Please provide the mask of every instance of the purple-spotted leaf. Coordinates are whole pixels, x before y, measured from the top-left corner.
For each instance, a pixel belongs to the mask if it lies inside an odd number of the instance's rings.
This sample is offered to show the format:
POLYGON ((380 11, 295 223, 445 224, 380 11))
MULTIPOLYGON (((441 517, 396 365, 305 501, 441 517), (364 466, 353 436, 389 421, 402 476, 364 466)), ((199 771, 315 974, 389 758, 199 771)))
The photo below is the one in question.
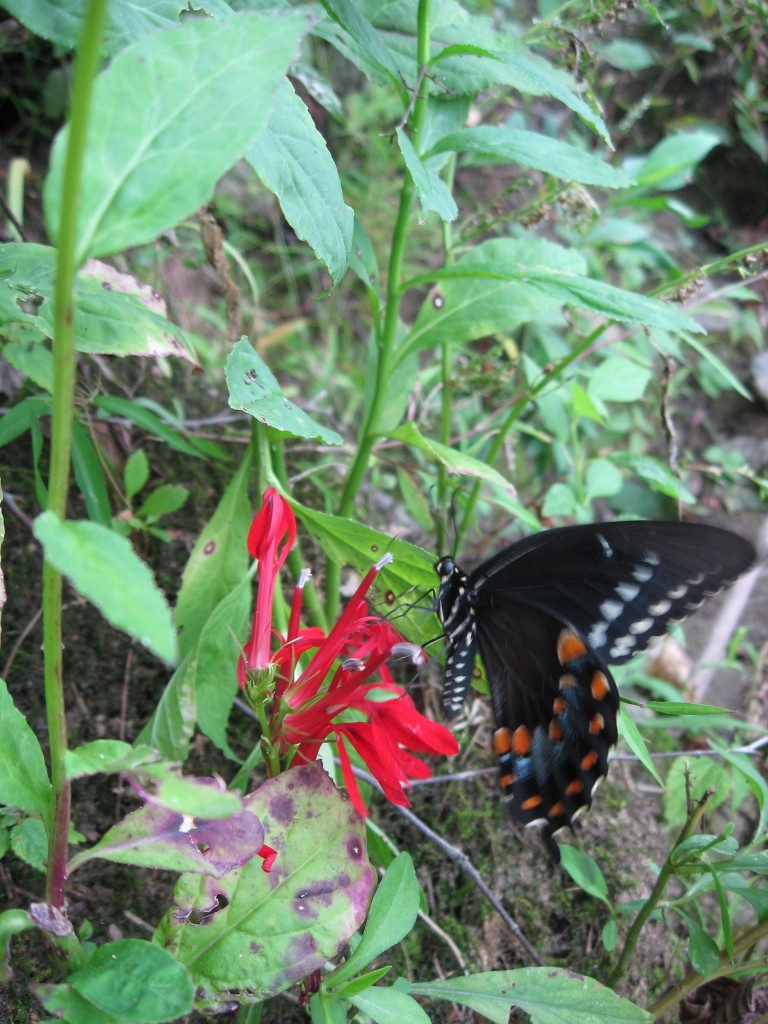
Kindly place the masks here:
POLYGON ((265 843, 278 853, 269 874, 258 857, 218 880, 185 874, 176 885, 174 906, 161 922, 156 937, 188 968, 198 989, 198 1008, 215 1011, 235 1003, 250 1005, 282 991, 334 958, 365 920, 375 883, 375 874, 367 858, 364 823, 317 763, 291 769, 266 783, 244 800, 244 806, 258 817, 265 829, 265 843))
POLYGON ((147 804, 110 829, 96 845, 75 857, 70 863, 70 871, 96 857, 116 862, 206 875, 218 878, 250 861, 264 843, 264 831, 257 817, 250 810, 243 810, 224 820, 208 820, 195 818, 155 804, 147 804))

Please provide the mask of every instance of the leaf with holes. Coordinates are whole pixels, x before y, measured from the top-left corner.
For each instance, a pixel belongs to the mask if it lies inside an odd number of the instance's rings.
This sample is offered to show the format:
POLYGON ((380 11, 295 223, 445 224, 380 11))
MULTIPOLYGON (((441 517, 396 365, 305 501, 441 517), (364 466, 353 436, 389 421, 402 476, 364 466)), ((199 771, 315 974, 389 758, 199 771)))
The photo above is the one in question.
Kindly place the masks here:
MULTIPOLYGON (((107 832, 97 844, 72 859, 69 866, 70 871, 94 858, 146 867, 199 874, 218 878, 244 865, 256 856, 264 841, 264 831, 257 817, 249 811, 242 810, 223 820, 196 818, 153 803, 149 803, 130 814, 107 832)), ((214 786, 213 780, 197 780, 206 782, 214 786)))
POLYGON ((231 408, 244 411, 261 422, 296 437, 319 438, 327 444, 342 445, 342 438, 338 433, 315 422, 297 405, 285 397, 278 382, 267 365, 244 336, 236 343, 227 360, 225 372, 231 408))
POLYGON ((314 763, 291 769, 268 781, 244 800, 244 807, 258 817, 265 830, 265 843, 278 853, 269 874, 258 857, 218 880, 196 875, 182 875, 174 893, 176 904, 160 924, 156 937, 188 968, 198 989, 198 1008, 215 1012, 235 1002, 246 1006, 281 992, 335 957, 365 920, 376 880, 366 852, 364 823, 318 764, 314 763))

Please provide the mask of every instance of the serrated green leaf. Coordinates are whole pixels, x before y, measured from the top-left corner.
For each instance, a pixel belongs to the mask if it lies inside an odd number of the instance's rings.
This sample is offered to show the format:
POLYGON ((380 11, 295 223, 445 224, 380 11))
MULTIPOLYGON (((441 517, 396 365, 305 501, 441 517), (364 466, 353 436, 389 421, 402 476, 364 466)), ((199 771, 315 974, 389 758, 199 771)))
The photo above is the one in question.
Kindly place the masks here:
POLYGON ((317 129, 305 105, 287 80, 280 83, 266 124, 248 147, 244 156, 265 184, 277 197, 286 220, 290 223, 298 237, 307 242, 327 267, 335 285, 341 280, 349 264, 352 244, 354 213, 344 202, 339 175, 324 138, 317 129))
MULTIPOLYGON (((77 264, 92 256, 103 256, 152 240, 207 203, 219 178, 240 158, 269 115, 273 91, 297 53, 299 41, 309 24, 297 12, 285 12, 279 17, 244 12, 222 22, 209 18, 188 18, 180 26, 149 34, 121 51, 95 80, 78 211, 77 264)), ((57 239, 61 215, 64 162, 69 133, 67 126, 55 141, 44 191, 46 221, 51 238, 57 239)))
POLYGON ((292 501, 291 505, 309 533, 318 540, 326 554, 342 565, 350 564, 363 574, 388 551, 392 553, 394 561, 383 568, 379 580, 382 586, 391 588, 397 592, 415 587, 434 588, 437 578, 434 569, 434 556, 423 549, 398 539, 389 537, 357 522, 317 511, 292 501))
POLYGON ((327 444, 341 445, 344 441, 337 432, 321 425, 312 419, 297 405, 285 397, 278 382, 267 365, 249 343, 247 338, 243 337, 234 346, 227 359, 225 370, 231 408, 244 411, 259 421, 293 436, 313 438, 318 438, 327 444))
POLYGON ((176 660, 177 653, 176 638, 167 601, 157 586, 146 564, 140 560, 127 540, 97 523, 62 521, 53 513, 49 511, 39 516, 34 522, 34 534, 43 546, 46 558, 57 570, 65 575, 82 594, 95 604, 110 623, 133 637, 163 660, 170 663, 176 660))
POLYGON ((473 163, 492 162, 507 162, 536 169, 564 180, 611 188, 625 188, 632 184, 632 179, 621 169, 614 168, 596 156, 562 141, 532 131, 487 125, 463 129, 445 136, 434 145, 429 155, 445 152, 456 152, 471 155, 473 163))
POLYGON ((510 482, 491 466, 484 462, 441 443, 424 437, 412 421, 408 421, 389 434, 390 437, 426 454, 441 464, 451 473, 486 480, 510 491, 515 492, 510 482))
POLYGON ((496 1024, 508 1024, 510 1008, 518 1007, 530 1015, 533 1024, 651 1024, 652 1015, 590 978, 582 977, 565 970, 546 967, 532 967, 515 970, 480 973, 464 977, 410 985, 408 991, 414 995, 451 1001, 470 1007, 496 1024))
MULTIPOLYGON (((150 3, 137 3, 133 0, 110 0, 107 12, 104 45, 105 53, 110 54, 137 40, 147 33, 178 24, 180 4, 177 0, 154 0, 150 3)), ((36 35, 67 49, 74 48, 81 32, 82 20, 85 5, 79 0, 7 0, 5 5, 12 14, 36 35)))

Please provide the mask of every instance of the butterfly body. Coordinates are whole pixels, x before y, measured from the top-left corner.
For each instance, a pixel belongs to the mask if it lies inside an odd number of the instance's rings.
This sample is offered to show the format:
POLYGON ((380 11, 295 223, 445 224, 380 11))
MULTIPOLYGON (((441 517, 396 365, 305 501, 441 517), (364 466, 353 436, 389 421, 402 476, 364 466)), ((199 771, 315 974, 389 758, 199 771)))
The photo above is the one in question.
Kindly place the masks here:
POLYGON ((618 690, 607 666, 625 662, 741 574, 755 558, 753 546, 730 532, 706 525, 668 522, 618 522, 555 529, 531 536, 500 552, 467 574, 448 556, 435 564, 440 583, 435 609, 448 639, 444 704, 449 719, 459 713, 470 684, 477 653, 482 659, 490 685, 496 728, 494 739, 506 801, 513 816, 527 825, 543 825, 547 840, 589 806, 595 790, 607 772, 609 752, 617 739, 618 690))

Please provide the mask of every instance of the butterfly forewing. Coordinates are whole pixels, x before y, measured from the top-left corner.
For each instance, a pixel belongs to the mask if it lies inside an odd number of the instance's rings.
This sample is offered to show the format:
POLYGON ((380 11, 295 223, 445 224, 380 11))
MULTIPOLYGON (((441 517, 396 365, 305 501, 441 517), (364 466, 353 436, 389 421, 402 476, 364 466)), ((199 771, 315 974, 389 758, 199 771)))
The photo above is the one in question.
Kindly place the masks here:
POLYGON ((750 543, 720 528, 698 524, 630 522, 559 528, 529 537, 498 553, 467 576, 447 557, 436 565, 441 582, 436 607, 447 637, 445 708, 450 718, 458 712, 470 682, 476 646, 484 663, 491 691, 497 729, 495 740, 507 802, 515 819, 544 825, 548 837, 589 805, 595 786, 607 772, 608 754, 617 737, 618 692, 607 666, 626 661, 712 595, 735 580, 755 560, 750 543))

